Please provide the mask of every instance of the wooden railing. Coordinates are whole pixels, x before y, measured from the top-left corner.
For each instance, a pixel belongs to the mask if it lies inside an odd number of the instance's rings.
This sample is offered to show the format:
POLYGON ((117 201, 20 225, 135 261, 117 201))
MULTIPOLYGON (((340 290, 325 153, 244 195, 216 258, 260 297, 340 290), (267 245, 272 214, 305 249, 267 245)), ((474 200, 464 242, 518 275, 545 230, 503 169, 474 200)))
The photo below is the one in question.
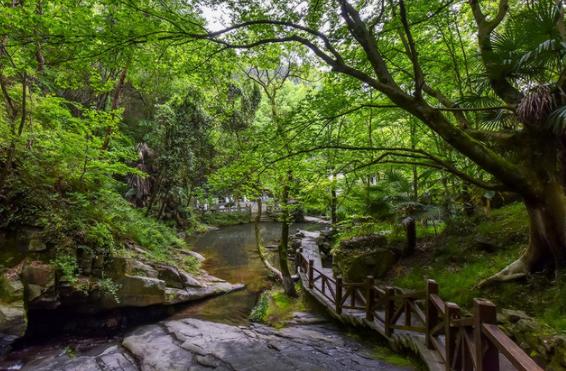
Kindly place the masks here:
POLYGON ((201 213, 205 214, 206 213, 233 213, 242 212, 251 213, 253 207, 245 205, 247 206, 233 206, 221 208, 219 207, 212 207, 205 210, 206 209, 199 209, 201 213))
POLYGON ((319 292, 327 301, 327 305, 339 315, 364 312, 366 320, 383 327, 385 336, 392 336, 395 331, 422 333, 427 347, 437 353, 443 361, 447 370, 500 371, 500 355, 518 370, 527 371, 543 371, 536 363, 496 325, 496 306, 486 299, 474 299, 472 316, 464 316, 458 304, 444 301, 440 296, 438 284, 432 280, 427 280, 424 292, 410 292, 394 287, 376 285, 373 277, 368 277, 364 283, 346 283, 339 277, 335 278, 314 266, 314 260, 307 259, 299 249, 296 258, 296 265, 311 290, 319 292))

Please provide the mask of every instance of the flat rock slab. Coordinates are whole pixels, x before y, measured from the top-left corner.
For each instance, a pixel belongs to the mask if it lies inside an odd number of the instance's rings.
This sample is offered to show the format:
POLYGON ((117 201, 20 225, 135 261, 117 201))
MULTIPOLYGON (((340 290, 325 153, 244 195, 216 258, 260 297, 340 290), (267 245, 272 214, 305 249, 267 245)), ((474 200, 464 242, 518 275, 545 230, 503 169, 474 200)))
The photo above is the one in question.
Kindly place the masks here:
POLYGON ((370 357, 370 350, 342 335, 336 328, 329 324, 314 324, 288 327, 280 330, 261 325, 241 326, 234 326, 193 319, 181 319, 143 326, 126 335, 121 344, 111 346, 71 358, 65 353, 46 359, 25 365, 23 370, 79 370, 83 371, 134 370, 176 371, 187 370, 250 370, 265 371, 316 370, 404 370, 370 357))

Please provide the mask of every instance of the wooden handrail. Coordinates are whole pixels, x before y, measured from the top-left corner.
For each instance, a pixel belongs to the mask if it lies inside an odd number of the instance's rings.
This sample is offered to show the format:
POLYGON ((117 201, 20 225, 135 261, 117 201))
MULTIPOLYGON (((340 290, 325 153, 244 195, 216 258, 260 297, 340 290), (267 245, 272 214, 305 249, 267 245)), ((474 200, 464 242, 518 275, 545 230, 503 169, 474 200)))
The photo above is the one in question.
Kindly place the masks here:
POLYGON ((445 303, 437 294, 434 294, 430 295, 430 300, 431 302, 441 314, 445 314, 445 303))
POLYGON ((495 324, 482 324, 482 331, 497 348, 518 370, 525 371, 543 371, 543 369, 535 362, 495 324))
POLYGON ((375 285, 373 277, 368 277, 364 283, 344 283, 341 277, 333 277, 314 267, 314 261, 299 250, 296 260, 298 270, 309 289, 318 291, 330 302, 332 310, 341 315, 343 308, 364 311, 366 321, 382 323, 386 336, 391 336, 395 329, 418 333, 424 333, 427 347, 435 351, 445 363, 446 370, 460 370, 472 368, 478 371, 499 371, 499 354, 503 355, 517 369, 523 371, 542 371, 543 369, 532 359, 496 325, 495 305, 484 299, 474 299, 474 311, 471 317, 461 317, 461 311, 457 304, 444 301, 439 294, 438 283, 428 279, 425 292, 405 292, 399 288, 375 285), (382 303, 384 308, 384 316, 375 308, 382 303), (425 311, 418 307, 424 303, 425 311))

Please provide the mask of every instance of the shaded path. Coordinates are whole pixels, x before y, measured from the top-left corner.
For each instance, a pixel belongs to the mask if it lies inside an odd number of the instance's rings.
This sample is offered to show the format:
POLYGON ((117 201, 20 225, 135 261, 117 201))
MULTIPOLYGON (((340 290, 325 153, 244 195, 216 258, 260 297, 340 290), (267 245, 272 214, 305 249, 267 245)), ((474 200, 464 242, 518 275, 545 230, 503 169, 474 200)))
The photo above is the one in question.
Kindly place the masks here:
POLYGON ((316 242, 319 232, 302 231, 304 237, 296 257, 297 270, 303 286, 308 292, 327 308, 330 314, 342 322, 375 330, 383 337, 388 340, 393 349, 401 349, 410 350, 419 356, 430 370, 484 370, 488 371, 509 370, 542 371, 540 367, 496 325, 496 306, 483 299, 474 299, 474 312, 472 317, 466 317, 455 303, 446 302, 440 298, 437 284, 432 280, 427 281, 426 292, 407 292, 401 289, 376 285, 374 280, 370 276, 364 283, 344 283, 340 277, 335 277, 332 270, 322 266, 319 250, 316 242))

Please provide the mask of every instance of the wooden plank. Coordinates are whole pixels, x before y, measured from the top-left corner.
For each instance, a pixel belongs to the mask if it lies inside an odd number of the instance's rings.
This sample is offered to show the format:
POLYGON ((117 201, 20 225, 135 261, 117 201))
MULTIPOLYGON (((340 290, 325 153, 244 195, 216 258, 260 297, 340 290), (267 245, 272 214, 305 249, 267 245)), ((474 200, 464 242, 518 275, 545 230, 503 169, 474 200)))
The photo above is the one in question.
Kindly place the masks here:
POLYGON ((437 338, 433 337, 431 340, 434 347, 441 357, 443 361, 446 361, 446 351, 444 346, 437 338))
POLYGON ((474 322, 472 317, 465 317, 467 318, 454 319, 451 321, 450 326, 453 327, 468 327, 473 328, 474 322))
POLYGON ((443 315, 445 314, 445 302, 437 295, 439 294, 431 294, 430 296, 430 300, 440 313, 443 315))
POLYGON ((411 331, 419 333, 424 333, 426 332, 426 328, 423 326, 417 326, 397 325, 391 325, 390 327, 394 329, 409 331, 411 331))

